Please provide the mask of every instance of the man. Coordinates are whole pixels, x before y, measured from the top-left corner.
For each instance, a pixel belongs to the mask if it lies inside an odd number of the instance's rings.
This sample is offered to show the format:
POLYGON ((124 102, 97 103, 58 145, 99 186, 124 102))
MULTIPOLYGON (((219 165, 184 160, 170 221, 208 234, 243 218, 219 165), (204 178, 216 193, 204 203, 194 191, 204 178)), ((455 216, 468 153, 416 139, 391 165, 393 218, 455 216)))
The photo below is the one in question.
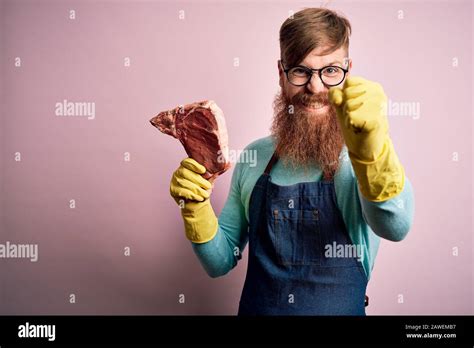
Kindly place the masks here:
POLYGON ((248 241, 249 245, 248 269, 239 307, 239 315, 365 315, 365 292, 381 238, 399 242, 407 235, 413 219, 414 203, 412 189, 390 139, 385 111, 386 97, 380 84, 349 75, 353 63, 348 57, 349 39, 351 27, 347 19, 328 9, 306 8, 285 21, 280 30, 281 59, 278 63, 281 90, 274 102, 275 113, 271 136, 253 142, 244 150, 257 152, 257 165, 253 167, 245 163, 237 163, 233 175, 229 196, 220 216, 216 218, 210 203, 211 184, 201 177, 206 168, 190 158, 185 159, 172 177, 170 191, 177 202, 186 199, 182 212, 186 234, 203 266, 211 278, 223 275, 235 267, 248 241))

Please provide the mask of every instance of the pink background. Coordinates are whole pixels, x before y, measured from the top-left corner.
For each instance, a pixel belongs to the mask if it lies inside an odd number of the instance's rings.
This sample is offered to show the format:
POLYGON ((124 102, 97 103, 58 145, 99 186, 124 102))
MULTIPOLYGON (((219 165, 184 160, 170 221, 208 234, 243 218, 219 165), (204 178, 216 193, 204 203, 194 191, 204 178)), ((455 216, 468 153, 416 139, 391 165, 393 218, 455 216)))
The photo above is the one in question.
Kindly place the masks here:
MULTIPOLYGON (((210 279, 201 267, 184 235, 179 209, 169 195, 169 178, 186 154, 178 142, 152 128, 147 121, 159 111, 185 103, 213 98, 226 114, 231 150, 243 149, 248 143, 269 133, 273 97, 278 90, 277 61, 279 57, 278 30, 291 10, 320 6, 321 2, 275 1, 184 2, 78 1, 2 1, 0 10, 2 114, 1 123, 1 206, 0 243, 39 243, 39 259, 36 263, 23 259, 0 259, 0 314, 235 314, 246 270, 247 248, 237 268, 223 278, 210 279), (96 119, 55 116, 55 104, 63 100, 96 102, 96 119), (22 162, 14 161, 14 152, 21 152, 22 162), (68 303, 70 293, 76 294, 76 304, 68 303), (21 57, 22 67, 14 67, 15 57, 21 57), (131 67, 124 67, 124 57, 131 57, 131 67), (76 199, 76 209, 69 209, 69 199, 76 199), (131 247, 131 256, 123 256, 125 246, 131 247), (69 19, 69 10, 76 10, 76 20, 69 19), (130 152, 131 162, 124 162, 124 152, 130 152), (185 10, 185 20, 179 20, 179 10, 185 10), (185 294, 185 304, 178 302, 179 294, 185 294)), ((353 25, 351 52, 354 74, 382 83, 390 100, 420 102, 421 118, 389 116, 392 139, 416 192, 415 224, 403 243, 382 242, 368 289, 371 302, 367 314, 473 314, 472 220, 473 6, 470 1, 395 2, 335 1, 327 6, 345 13, 353 25), (459 256, 452 256, 452 247, 459 247, 459 256), (452 161, 453 152, 458 152, 460 161, 452 161), (405 303, 398 303, 399 294, 403 295, 405 303), (453 57, 460 63, 453 68, 453 57), (402 9, 404 19, 397 19, 402 9)), ((218 214, 226 201, 232 170, 218 179, 211 199, 218 214)))

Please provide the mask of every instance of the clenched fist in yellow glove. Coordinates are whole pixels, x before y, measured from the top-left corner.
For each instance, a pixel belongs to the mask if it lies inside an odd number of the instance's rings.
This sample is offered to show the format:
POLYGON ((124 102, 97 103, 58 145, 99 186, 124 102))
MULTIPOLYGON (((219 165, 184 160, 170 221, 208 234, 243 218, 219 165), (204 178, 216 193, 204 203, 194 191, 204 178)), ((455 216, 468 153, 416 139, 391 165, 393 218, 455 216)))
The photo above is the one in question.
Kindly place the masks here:
POLYGON ((387 98, 380 84, 357 77, 348 77, 345 82, 343 88, 334 87, 329 90, 329 99, 336 109, 337 115, 341 128, 358 181, 361 192, 369 201, 384 201, 398 194, 403 190, 404 182, 404 170, 399 161, 388 133, 388 124, 386 112, 386 106, 387 98))
POLYGON ((191 158, 187 158, 182 161, 180 166, 173 174, 170 185, 170 193, 180 207, 185 227, 186 238, 195 243, 204 243, 212 239, 217 232, 218 226, 218 220, 214 212, 210 202, 210 195, 212 188, 212 184, 200 175, 206 173, 206 168, 191 158))
POLYGON ((388 132, 388 125, 384 109, 387 99, 381 86, 377 83, 365 80, 359 77, 348 77, 345 82, 343 89, 335 87, 331 88, 329 94, 330 100, 335 106, 346 144, 350 152, 359 159, 369 161, 375 160, 381 152, 388 132))

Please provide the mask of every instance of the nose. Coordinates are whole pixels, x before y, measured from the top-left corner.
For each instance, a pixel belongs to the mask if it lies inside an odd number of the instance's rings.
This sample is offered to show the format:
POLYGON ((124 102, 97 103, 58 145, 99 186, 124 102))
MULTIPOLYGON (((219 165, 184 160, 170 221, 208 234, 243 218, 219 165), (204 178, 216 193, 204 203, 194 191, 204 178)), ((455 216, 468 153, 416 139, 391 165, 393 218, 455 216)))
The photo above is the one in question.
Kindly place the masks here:
POLYGON ((311 78, 307 85, 307 88, 311 93, 316 94, 323 92, 327 92, 328 88, 324 85, 319 76, 317 73, 314 73, 311 78))

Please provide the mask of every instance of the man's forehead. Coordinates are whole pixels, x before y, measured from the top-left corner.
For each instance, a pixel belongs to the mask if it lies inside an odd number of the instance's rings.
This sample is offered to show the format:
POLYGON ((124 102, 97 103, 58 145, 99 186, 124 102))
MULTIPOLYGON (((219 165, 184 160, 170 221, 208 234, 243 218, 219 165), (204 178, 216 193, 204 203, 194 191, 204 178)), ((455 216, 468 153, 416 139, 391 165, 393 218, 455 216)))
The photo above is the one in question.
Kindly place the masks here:
POLYGON ((301 64, 311 68, 318 68, 324 66, 335 64, 343 66, 347 65, 348 58, 345 49, 341 47, 331 53, 325 54, 324 53, 325 48, 319 49, 315 49, 309 53, 301 63, 301 64))

